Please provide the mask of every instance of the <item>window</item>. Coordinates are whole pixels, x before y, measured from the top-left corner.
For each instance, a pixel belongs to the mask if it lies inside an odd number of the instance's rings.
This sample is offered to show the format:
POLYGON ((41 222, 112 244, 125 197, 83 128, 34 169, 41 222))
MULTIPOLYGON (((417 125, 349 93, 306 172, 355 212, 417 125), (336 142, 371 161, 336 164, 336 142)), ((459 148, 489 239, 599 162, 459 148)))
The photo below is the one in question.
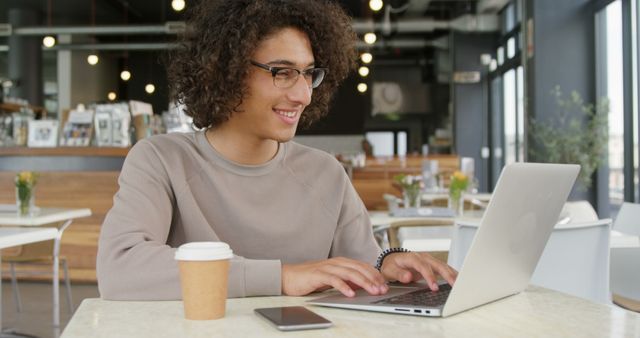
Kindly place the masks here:
POLYGON ((521 32, 522 0, 513 0, 503 8, 500 14, 502 19, 503 28, 499 43, 496 47, 496 66, 492 63, 489 69, 490 73, 489 117, 490 133, 489 139, 491 144, 490 159, 490 179, 489 186, 493 186, 496 182, 504 165, 525 160, 525 154, 524 78, 523 70, 520 59, 523 41, 521 32))
POLYGON ((402 131, 397 133, 397 139, 396 137, 397 143, 397 154, 400 156, 406 156, 407 152, 407 132, 402 131))
POLYGON ((608 123, 609 133, 607 166, 609 170, 608 177, 608 197, 609 205, 603 208, 614 215, 624 200, 625 180, 624 168, 625 166, 624 115, 623 66, 622 13, 621 0, 615 0, 605 8, 596 14, 597 36, 597 48, 599 52, 597 64, 598 84, 597 97, 607 97, 609 101, 609 118, 608 123))
POLYGON ((505 164, 515 163, 517 159, 517 146, 516 135, 517 131, 516 104, 516 81, 515 70, 511 69, 506 72, 503 77, 504 81, 503 86, 503 97, 504 103, 503 103, 505 147, 505 164))
POLYGON ((515 45, 516 47, 515 38, 516 37, 512 37, 508 39, 507 44, 507 58, 509 59, 513 58, 516 54, 516 50, 515 45))
POLYGON ((639 116, 639 99, 638 95, 640 92, 639 82, 640 63, 639 57, 640 51, 640 35, 638 31, 638 19, 640 12, 640 0, 631 1, 631 36, 632 68, 632 98, 633 130, 633 146, 634 162, 633 166, 634 178, 633 182, 634 190, 634 201, 640 201, 640 171, 639 164, 640 150, 638 146, 639 136, 638 130, 639 116))
POLYGON ((407 152, 408 133, 405 131, 373 131, 365 133, 365 137, 371 144, 373 148, 373 156, 393 156, 396 154, 400 156, 405 156, 407 152))

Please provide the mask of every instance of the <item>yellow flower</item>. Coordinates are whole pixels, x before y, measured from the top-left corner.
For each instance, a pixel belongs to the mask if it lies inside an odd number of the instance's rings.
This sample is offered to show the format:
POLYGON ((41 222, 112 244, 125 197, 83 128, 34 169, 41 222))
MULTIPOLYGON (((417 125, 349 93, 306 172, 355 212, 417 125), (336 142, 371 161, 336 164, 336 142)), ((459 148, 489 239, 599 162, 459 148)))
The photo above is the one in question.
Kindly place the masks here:
POLYGON ((455 171, 451 177, 450 188, 449 186, 450 194, 456 198, 460 198, 459 197, 462 191, 466 190, 469 182, 467 175, 460 171, 455 171))
POLYGON ((19 185, 27 185, 32 186, 36 184, 38 178, 38 174, 34 172, 28 171, 21 171, 23 172, 19 172, 16 176, 16 184, 19 185))
POLYGON ((460 171, 455 171, 452 178, 453 179, 457 181, 466 181, 467 179, 467 175, 460 171))

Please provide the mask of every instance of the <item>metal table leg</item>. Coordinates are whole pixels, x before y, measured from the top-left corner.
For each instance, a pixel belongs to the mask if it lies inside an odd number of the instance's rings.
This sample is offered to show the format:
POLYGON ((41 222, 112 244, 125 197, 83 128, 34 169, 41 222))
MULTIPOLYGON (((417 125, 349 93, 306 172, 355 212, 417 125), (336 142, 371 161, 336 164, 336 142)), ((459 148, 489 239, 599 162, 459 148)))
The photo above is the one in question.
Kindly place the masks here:
POLYGON ((72 220, 67 220, 58 230, 58 234, 54 240, 53 259, 53 324, 54 328, 60 327, 60 319, 59 284, 59 262, 60 246, 61 238, 63 233, 66 229, 72 222, 72 220))
MULTIPOLYGON (((21 334, 16 332, 5 332, 3 331, 2 316, 2 287, 1 268, 0 271, 0 338, 38 338, 35 336, 25 334, 21 334)), ((1 266, 1 257, 2 259, 1 254, 0 257, 0 268, 1 266)))

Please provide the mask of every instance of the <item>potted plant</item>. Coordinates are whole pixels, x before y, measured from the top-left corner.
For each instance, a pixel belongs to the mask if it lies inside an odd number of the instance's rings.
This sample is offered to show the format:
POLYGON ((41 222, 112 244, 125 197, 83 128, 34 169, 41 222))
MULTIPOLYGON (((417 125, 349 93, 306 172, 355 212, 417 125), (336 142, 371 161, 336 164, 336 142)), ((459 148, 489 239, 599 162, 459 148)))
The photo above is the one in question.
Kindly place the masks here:
POLYGON ((596 104, 584 102, 583 98, 574 90, 569 97, 565 97, 557 85, 552 91, 557 103, 558 110, 554 118, 546 121, 531 120, 529 129, 530 139, 534 142, 534 147, 530 147, 530 154, 534 160, 549 163, 568 163, 581 165, 581 170, 578 179, 580 189, 591 188, 593 172, 603 163, 604 155, 608 145, 608 122, 609 104, 606 98, 602 99, 596 104))

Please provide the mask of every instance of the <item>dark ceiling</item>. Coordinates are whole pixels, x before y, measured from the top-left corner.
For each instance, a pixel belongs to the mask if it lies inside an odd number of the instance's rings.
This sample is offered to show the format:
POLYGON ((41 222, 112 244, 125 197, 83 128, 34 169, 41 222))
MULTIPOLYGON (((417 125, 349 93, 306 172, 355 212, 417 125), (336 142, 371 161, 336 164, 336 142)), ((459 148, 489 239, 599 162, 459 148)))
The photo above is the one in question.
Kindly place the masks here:
MULTIPOLYGON (((9 9, 22 8, 32 9, 40 13, 41 26, 47 26, 50 20, 52 26, 91 26, 93 22, 93 9, 95 8, 95 26, 120 25, 161 25, 169 21, 184 21, 183 12, 177 13, 171 7, 171 0, 4 0, 0 0, 0 23, 8 23, 9 9), (52 13, 47 10, 50 4, 52 13)), ((410 19, 448 21, 464 14, 475 13, 478 0, 383 0, 385 6, 391 6, 390 22, 410 19)), ((416 48, 399 48, 387 47, 377 47, 371 50, 376 57, 376 66, 393 65, 403 64, 408 66, 431 64, 434 58, 434 47, 416 48)), ((384 9, 374 13, 369 7, 369 0, 337 0, 355 20, 381 23, 385 18, 384 9)), ((144 35, 100 35, 93 37, 96 43, 134 43, 175 42, 175 35, 162 34, 144 35)), ((379 36, 380 41, 391 41, 395 39, 416 39, 428 41, 447 35, 448 31, 443 30, 414 33, 403 33, 393 32, 384 36, 379 36)), ((203 0, 185 0, 187 6, 193 6, 195 2, 203 0)), ((6 45, 8 39, 0 37, 0 45, 6 45)), ((117 51, 107 51, 111 55, 122 53, 117 51)))
MULTIPOLYGON (((95 25, 145 24, 163 23, 167 21, 177 21, 182 20, 183 15, 174 11, 171 7, 171 0, 154 1, 150 0, 1 0, 0 5, 0 22, 8 22, 8 11, 13 8, 31 8, 41 13, 42 24, 47 26, 49 17, 48 5, 51 4, 51 26, 71 26, 92 25, 92 9, 95 4, 95 25)), ((407 18, 428 18, 438 20, 450 20, 462 14, 475 12, 477 0, 385 0, 385 4, 397 9, 403 9, 400 13, 392 14, 390 19, 407 18)), ((349 14, 356 18, 362 19, 371 18, 375 20, 381 20, 384 15, 384 10, 374 13, 369 9, 368 0, 339 0, 349 14)), ((188 6, 199 0, 185 0, 188 6)))
MULTIPOLYGON (((52 21, 54 25, 70 25, 91 24, 92 7, 95 2, 96 14, 96 23, 101 24, 122 24, 125 20, 125 13, 128 8, 128 22, 133 23, 155 23, 170 20, 180 20, 182 15, 172 10, 170 0, 153 1, 147 0, 1 0, 0 5, 0 20, 6 20, 8 10, 12 8, 31 8, 40 11, 46 20, 48 16, 48 6, 50 2, 52 9, 52 21)), ((411 2, 413 6, 399 16, 419 16, 445 20, 451 19, 461 14, 475 11, 477 0, 388 0, 384 3, 396 8, 401 8, 411 2)), ((372 12, 368 6, 368 0, 338 0, 351 15, 357 18, 363 18, 370 17, 372 12)), ((187 6, 200 0, 186 0, 187 6)), ((377 16, 381 16, 383 11, 379 11, 377 16)))

